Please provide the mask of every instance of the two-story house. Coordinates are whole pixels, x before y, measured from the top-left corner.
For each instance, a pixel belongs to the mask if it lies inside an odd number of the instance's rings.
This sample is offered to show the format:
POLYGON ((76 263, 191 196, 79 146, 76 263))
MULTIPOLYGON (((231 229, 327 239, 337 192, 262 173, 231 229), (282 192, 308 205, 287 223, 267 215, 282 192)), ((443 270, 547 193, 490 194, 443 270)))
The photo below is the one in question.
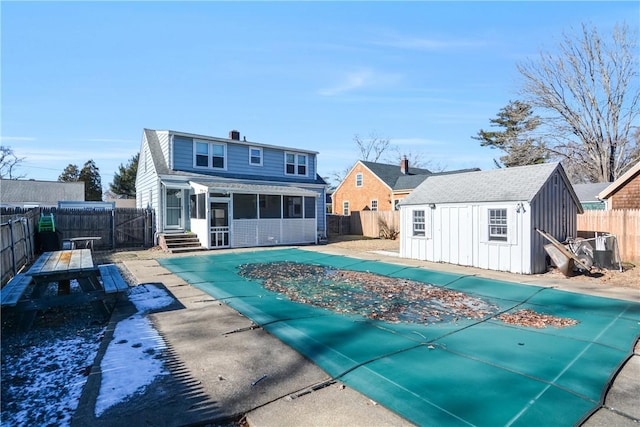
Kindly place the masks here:
POLYGON ((240 132, 232 130, 228 139, 167 130, 144 129, 141 145, 136 185, 136 207, 151 208, 156 211, 156 229, 158 234, 190 231, 196 233, 203 247, 209 249, 315 243, 319 236, 325 236, 325 201, 326 183, 317 173, 317 152, 258 143, 240 140, 240 132))
POLYGON ((475 171, 480 170, 476 168, 438 173, 431 172, 429 169, 410 167, 408 159, 404 156, 399 165, 388 164, 358 160, 338 186, 332 196, 333 213, 349 216, 351 212, 368 210, 377 211, 390 211, 398 209, 398 203, 430 176, 475 171))

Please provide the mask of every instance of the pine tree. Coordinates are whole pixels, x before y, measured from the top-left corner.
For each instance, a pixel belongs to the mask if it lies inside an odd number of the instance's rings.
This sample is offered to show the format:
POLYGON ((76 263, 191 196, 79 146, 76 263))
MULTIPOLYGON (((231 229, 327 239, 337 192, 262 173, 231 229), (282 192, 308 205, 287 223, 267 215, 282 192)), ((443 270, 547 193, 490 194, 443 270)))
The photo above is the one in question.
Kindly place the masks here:
POLYGON ((481 145, 502 150, 506 154, 500 157, 500 162, 494 159, 495 164, 499 167, 509 167, 543 163, 548 157, 546 149, 541 141, 536 138, 533 132, 540 124, 540 118, 532 115, 532 106, 520 101, 511 101, 500 110, 496 118, 490 120, 492 126, 502 128, 500 131, 486 131, 481 129, 476 136, 471 138, 481 141, 481 145))
POLYGON ((85 201, 102 201, 102 187, 99 169, 93 160, 87 160, 79 174, 79 180, 85 182, 85 201))
POLYGON ((126 166, 121 164, 118 171, 114 176, 113 182, 110 185, 110 189, 113 193, 131 198, 135 198, 136 194, 136 189, 135 187, 139 156, 139 152, 130 159, 126 166))
POLYGON ((58 178, 58 181, 63 182, 77 182, 80 176, 80 172, 77 166, 73 164, 69 164, 58 178))

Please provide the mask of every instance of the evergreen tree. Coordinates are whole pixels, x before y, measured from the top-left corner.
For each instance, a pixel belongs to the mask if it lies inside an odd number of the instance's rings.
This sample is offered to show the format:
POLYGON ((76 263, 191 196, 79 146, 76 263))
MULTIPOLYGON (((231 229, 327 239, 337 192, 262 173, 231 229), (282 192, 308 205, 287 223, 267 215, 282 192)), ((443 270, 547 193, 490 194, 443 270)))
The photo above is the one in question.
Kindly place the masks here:
POLYGON ((131 158, 126 166, 120 165, 118 171, 114 176, 113 182, 110 185, 110 189, 113 193, 131 198, 135 198, 136 192, 135 184, 137 172, 139 156, 139 152, 131 158))
POLYGON ((78 182, 80 175, 80 171, 77 166, 73 164, 69 164, 58 178, 58 182, 78 182))
POLYGON ((471 138, 481 141, 481 145, 499 149, 506 154, 500 157, 500 162, 494 159, 495 164, 499 167, 508 167, 544 163, 548 156, 546 149, 543 144, 533 133, 540 124, 540 118, 532 115, 532 106, 520 101, 511 101, 500 110, 496 118, 490 120, 491 126, 501 128, 501 131, 486 131, 481 129, 476 136, 471 138))
POLYGON ((102 201, 102 187, 99 169, 93 160, 88 160, 84 165, 79 174, 79 180, 85 182, 85 201, 102 201))

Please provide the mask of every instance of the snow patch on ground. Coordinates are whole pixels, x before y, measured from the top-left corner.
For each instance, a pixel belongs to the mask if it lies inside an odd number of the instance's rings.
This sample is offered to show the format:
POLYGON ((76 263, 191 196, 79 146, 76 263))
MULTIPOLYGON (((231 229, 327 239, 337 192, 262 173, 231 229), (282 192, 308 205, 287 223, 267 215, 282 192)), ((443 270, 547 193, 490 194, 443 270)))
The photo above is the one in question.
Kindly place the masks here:
POLYGON ((141 392, 158 377, 168 374, 162 359, 162 352, 166 347, 164 340, 157 332, 151 323, 145 316, 147 312, 165 307, 173 303, 174 299, 163 290, 152 285, 140 285, 130 290, 129 299, 136 307, 138 311, 135 315, 120 321, 116 326, 113 337, 101 362, 102 379, 98 398, 95 407, 95 416, 99 417, 107 409, 117 404, 125 401, 137 393, 141 392))
MULTIPOLYGON (((69 426, 76 410, 90 371, 98 352, 105 328, 92 322, 93 310, 83 308, 78 310, 58 309, 45 317, 49 323, 26 332, 19 332, 14 329, 3 330, 2 345, 2 403, 1 426, 44 425, 69 426)), ((176 301, 165 290, 153 285, 139 285, 129 289, 129 298, 136 307, 137 313, 121 321, 116 325, 113 337, 101 362, 102 380, 95 410, 96 417, 109 408, 141 392, 159 376, 168 374, 160 355, 167 346, 145 315, 151 311, 165 307, 176 301)))

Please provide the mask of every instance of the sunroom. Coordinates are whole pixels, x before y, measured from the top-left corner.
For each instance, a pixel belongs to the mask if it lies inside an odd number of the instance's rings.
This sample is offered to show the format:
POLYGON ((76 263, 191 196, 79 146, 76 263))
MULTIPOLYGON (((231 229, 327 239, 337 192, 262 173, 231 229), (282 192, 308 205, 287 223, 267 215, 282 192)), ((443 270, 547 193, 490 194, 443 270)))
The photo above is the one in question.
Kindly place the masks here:
POLYGON ((318 233, 318 193, 314 191, 286 185, 268 185, 233 183, 218 183, 190 182, 192 190, 189 209, 191 230, 197 234, 202 246, 211 249, 317 243, 318 233))

